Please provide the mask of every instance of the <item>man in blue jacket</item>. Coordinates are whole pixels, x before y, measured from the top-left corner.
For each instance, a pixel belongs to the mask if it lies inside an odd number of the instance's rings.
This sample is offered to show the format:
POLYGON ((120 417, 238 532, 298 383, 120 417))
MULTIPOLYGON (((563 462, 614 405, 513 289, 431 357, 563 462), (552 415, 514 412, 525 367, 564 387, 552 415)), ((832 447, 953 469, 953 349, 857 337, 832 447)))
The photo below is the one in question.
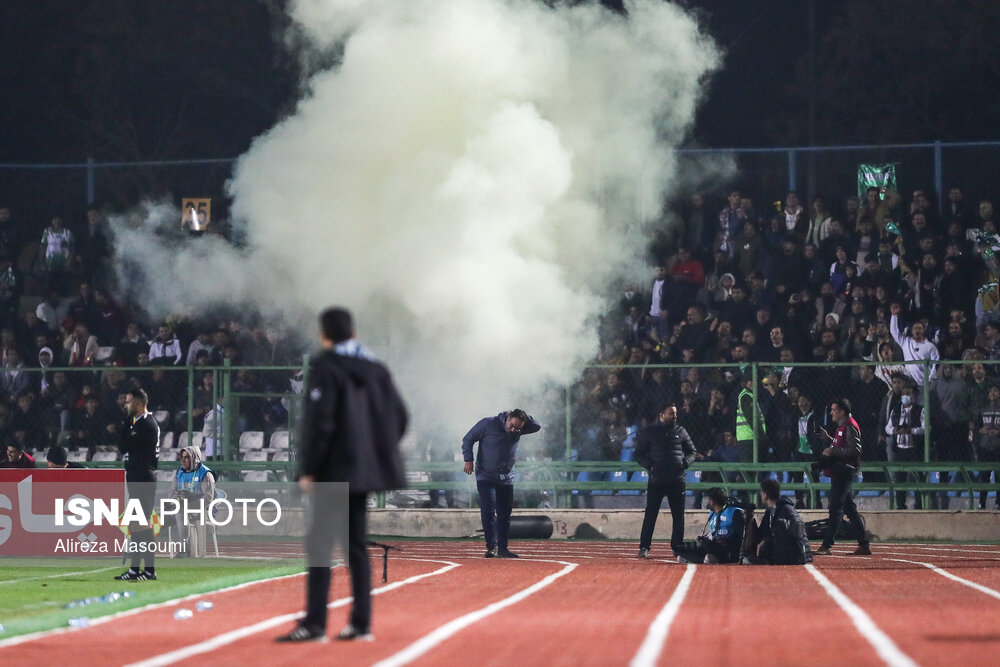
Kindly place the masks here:
POLYGON ((464 436, 462 446, 465 474, 475 473, 480 501, 481 517, 487 549, 484 557, 515 558, 519 557, 508 549, 508 533, 513 503, 514 466, 520 436, 537 432, 542 426, 522 409, 513 409, 492 417, 482 419, 464 436), (474 460, 473 444, 480 443, 474 460))
POLYGON ((720 487, 713 487, 708 492, 708 506, 711 512, 702 535, 698 537, 697 542, 675 549, 679 563, 685 564, 696 563, 717 564, 722 563, 735 563, 739 561, 745 526, 745 510, 737 504, 737 499, 729 497, 720 487))

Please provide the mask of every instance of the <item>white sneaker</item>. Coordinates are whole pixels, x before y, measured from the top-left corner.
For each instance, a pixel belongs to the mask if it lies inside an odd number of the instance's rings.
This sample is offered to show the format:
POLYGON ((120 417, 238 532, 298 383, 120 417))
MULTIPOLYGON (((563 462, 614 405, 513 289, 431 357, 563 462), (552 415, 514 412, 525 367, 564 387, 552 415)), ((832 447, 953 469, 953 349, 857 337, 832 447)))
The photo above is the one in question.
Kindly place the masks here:
POLYGON ((345 625, 337 636, 338 641, 356 641, 369 642, 374 641, 374 636, 369 630, 357 628, 349 623, 345 625))

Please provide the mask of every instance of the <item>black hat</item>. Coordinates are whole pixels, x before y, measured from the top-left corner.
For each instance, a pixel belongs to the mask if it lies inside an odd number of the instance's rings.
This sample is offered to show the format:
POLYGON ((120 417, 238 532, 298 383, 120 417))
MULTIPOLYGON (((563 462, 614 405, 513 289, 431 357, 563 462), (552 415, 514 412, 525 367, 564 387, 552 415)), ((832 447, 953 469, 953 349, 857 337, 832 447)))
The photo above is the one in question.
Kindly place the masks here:
POLYGON ((65 448, 59 445, 53 445, 48 451, 46 460, 58 466, 66 465, 67 461, 67 453, 65 448))

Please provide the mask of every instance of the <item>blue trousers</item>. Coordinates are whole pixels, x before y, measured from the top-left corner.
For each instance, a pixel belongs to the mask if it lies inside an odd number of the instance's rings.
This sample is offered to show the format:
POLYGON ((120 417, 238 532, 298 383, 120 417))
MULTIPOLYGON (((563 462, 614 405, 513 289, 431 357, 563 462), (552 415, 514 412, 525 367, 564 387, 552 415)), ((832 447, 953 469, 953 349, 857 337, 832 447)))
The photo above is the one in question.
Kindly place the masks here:
POLYGON ((483 481, 476 481, 480 500, 481 518, 487 549, 497 547, 502 551, 508 549, 508 534, 513 504, 513 485, 483 481))

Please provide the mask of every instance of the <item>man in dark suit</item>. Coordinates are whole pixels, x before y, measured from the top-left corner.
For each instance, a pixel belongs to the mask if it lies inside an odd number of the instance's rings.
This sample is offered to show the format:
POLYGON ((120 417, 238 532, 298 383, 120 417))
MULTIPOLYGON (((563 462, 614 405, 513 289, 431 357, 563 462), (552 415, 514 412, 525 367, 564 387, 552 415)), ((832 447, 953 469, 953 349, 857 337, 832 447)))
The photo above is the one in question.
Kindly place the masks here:
POLYGON ((667 498, 672 517, 671 548, 676 551, 683 546, 684 520, 685 471, 695 459, 696 451, 693 442, 685 429, 677 423, 678 413, 677 406, 671 403, 662 407, 654 423, 644 427, 639 431, 634 459, 649 472, 647 487, 647 503, 641 533, 638 557, 645 559, 648 555, 656 522, 663 498, 667 498))
POLYGON ((348 562, 351 576, 353 603, 349 623, 339 632, 338 640, 371 640, 371 576, 367 545, 367 501, 369 493, 401 488, 405 485, 405 476, 398 445, 408 422, 406 408, 387 369, 372 359, 370 353, 355 340, 352 317, 346 309, 332 307, 320 315, 322 353, 311 364, 307 389, 299 481, 301 491, 312 494, 312 511, 307 520, 306 550, 309 559, 306 614, 297 627, 277 641, 296 642, 323 640, 326 636, 327 606, 331 576, 329 558, 333 543, 333 512, 320 501, 330 495, 323 490, 331 483, 348 483, 348 562))

